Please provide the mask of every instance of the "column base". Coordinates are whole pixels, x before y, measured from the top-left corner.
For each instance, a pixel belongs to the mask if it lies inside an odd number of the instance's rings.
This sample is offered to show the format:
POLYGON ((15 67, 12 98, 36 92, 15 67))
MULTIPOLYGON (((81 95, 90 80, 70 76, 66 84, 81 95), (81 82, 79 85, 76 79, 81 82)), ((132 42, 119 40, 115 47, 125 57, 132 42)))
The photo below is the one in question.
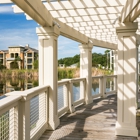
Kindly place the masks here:
POLYGON ((90 99, 86 100, 85 99, 85 104, 89 104, 94 102, 93 101, 92 96, 90 99))
POLYGON ((118 135, 127 136, 138 137, 138 131, 136 127, 131 127, 133 128, 129 127, 121 127, 117 128, 116 126, 116 130, 115 134, 118 135))
POLYGON ((48 130, 54 130, 58 127, 60 123, 60 119, 58 118, 54 121, 56 122, 52 121, 54 122, 50 121, 47 129, 48 130))
POLYGON ((104 94, 100 97, 105 98, 108 96, 105 94, 104 94))
POLYGON ((73 105, 67 112, 67 113, 71 113, 75 112, 75 109, 73 105))

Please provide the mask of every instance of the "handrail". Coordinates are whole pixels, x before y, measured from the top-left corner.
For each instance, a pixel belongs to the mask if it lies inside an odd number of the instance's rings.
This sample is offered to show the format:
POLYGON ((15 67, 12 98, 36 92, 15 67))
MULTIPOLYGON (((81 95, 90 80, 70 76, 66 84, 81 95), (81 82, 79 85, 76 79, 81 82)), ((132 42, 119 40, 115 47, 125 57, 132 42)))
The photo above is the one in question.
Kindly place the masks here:
POLYGON ((93 95, 92 96, 93 99, 98 97, 102 97, 101 96, 105 98, 108 94, 111 94, 117 92, 117 75, 105 75, 103 76, 93 76, 92 79, 94 80, 95 79, 99 79, 99 93, 97 93, 93 95), (115 78, 114 81, 114 90, 112 91, 106 91, 106 86, 107 78, 115 78))
POLYGON ((105 77, 117 77, 117 75, 108 75, 105 77))
POLYGON ((16 105, 19 100, 23 98, 22 97, 21 95, 16 95, 18 96, 12 96, 6 97, 1 100, 0 101, 0 116, 5 112, 16 105))
MULTIPOLYGON (((64 89, 60 91, 63 92, 61 95, 61 97, 63 93, 63 96, 65 96, 60 98, 65 100, 60 102, 64 102, 64 106, 58 110, 58 115, 59 117, 68 112, 72 112, 70 113, 74 112, 75 109, 74 108, 78 105, 82 103, 84 103, 84 95, 82 98, 82 94, 84 94, 84 89, 83 91, 81 90, 79 94, 80 94, 80 99, 76 101, 74 101, 73 85, 73 84, 79 82, 80 84, 80 82, 84 83, 86 79, 87 78, 76 78, 72 79, 63 79, 60 81, 58 81, 58 87, 60 87, 61 85, 61 87, 65 86, 65 91, 64 89)), ((84 84, 80 85, 84 88, 85 87, 84 84)), ((61 93, 58 93, 58 97, 59 95, 61 93)), ((78 88, 80 88, 79 86, 78 88)))
POLYGON ((66 80, 64 79, 60 81, 58 81, 58 86, 66 84, 69 84, 67 83, 71 80, 69 79, 66 80))
MULTIPOLYGON (((45 117, 48 116, 48 110, 47 112, 48 104, 48 93, 47 95, 49 86, 43 85, 44 86, 39 86, 28 90, 22 91, 16 91, 9 93, 6 94, 7 97, 1 100, 0 105, 0 115, 1 113, 4 117, 4 113, 8 112, 6 113, 10 114, 8 116, 10 121, 12 121, 12 124, 15 123, 13 116, 14 116, 13 112, 11 112, 12 107, 16 112, 17 115, 18 113, 18 121, 16 121, 18 126, 17 128, 19 133, 17 137, 18 137, 19 140, 24 140, 28 139, 32 140, 34 139, 38 139, 41 134, 47 129, 48 123, 47 125, 48 118, 45 117), (15 107, 18 107, 18 109, 15 109, 15 107), (19 125, 20 123, 20 127, 19 125)), ((3 135, 6 133, 10 133, 9 129, 5 132, 3 132, 4 134, 1 135, 3 135)), ((9 135, 15 137, 13 136, 18 134, 17 133, 13 133, 9 135)), ((11 127, 12 126, 8 127, 11 128, 11 127)), ((11 124, 10 122, 9 125, 11 124)))
POLYGON ((87 78, 75 78, 70 80, 72 81, 70 82, 76 82, 83 81, 87 78))
POLYGON ((92 78, 103 78, 103 75, 99 76, 92 76, 92 78))
POLYGON ((15 91, 4 94, 7 96, 18 95, 20 94, 23 98, 25 101, 25 98, 23 97, 25 97, 29 100, 40 93, 37 92, 43 92, 48 90, 46 89, 50 87, 48 85, 44 85, 42 86, 35 87, 24 91, 15 91))

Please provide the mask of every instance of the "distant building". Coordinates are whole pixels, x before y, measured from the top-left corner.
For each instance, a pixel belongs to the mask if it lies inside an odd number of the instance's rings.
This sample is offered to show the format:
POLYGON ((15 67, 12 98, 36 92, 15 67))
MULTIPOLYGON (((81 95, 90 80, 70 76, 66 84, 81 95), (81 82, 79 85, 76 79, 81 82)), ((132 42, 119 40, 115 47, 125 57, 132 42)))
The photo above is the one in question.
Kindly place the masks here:
POLYGON ((0 50, 0 63, 5 66, 6 66, 7 69, 11 69, 15 67, 12 67, 16 64, 19 69, 34 69, 34 65, 33 64, 36 59, 38 59, 38 50, 37 50, 33 48, 29 47, 29 45, 24 46, 26 47, 20 46, 12 46, 8 47, 8 50, 0 50))
POLYGON ((59 68, 65 68, 65 64, 59 64, 59 68))
POLYGON ((76 64, 73 64, 67 67, 70 68, 77 68, 78 64, 79 63, 74 63, 76 64))

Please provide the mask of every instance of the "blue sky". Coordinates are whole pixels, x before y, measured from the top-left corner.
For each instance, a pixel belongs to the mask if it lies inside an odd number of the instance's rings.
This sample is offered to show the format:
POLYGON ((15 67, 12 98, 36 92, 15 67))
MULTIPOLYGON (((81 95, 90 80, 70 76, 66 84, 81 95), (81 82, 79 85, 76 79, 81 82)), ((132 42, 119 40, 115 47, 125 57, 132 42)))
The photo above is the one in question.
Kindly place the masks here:
MULTIPOLYGON (((38 49, 38 38, 36 34, 36 27, 38 26, 36 22, 32 20, 26 20, 26 18, 24 14, 17 14, 13 13, 13 9, 12 9, 11 5, 6 5, 2 4, 4 5, 0 5, 0 50, 3 50, 8 49, 9 46, 20 45, 24 46, 27 44, 31 45, 29 46, 38 49)), ((80 53, 79 47, 78 46, 80 43, 64 37, 63 36, 59 36, 58 41, 58 59, 66 57, 71 57, 75 55, 80 53)), ((105 49, 97 47, 92 48, 92 52, 100 53, 104 53, 105 49)))

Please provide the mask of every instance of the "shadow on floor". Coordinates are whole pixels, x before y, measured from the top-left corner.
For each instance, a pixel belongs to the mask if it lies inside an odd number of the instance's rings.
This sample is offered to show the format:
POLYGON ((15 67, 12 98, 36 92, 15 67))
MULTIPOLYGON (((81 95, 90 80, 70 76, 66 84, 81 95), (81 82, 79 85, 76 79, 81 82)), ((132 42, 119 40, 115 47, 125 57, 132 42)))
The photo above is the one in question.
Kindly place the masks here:
POLYGON ((111 95, 104 99, 98 99, 92 101, 94 102, 88 105, 84 105, 77 107, 75 112, 71 114, 67 114, 62 117, 61 116, 60 122, 61 120, 59 127, 54 131, 45 131, 45 132, 40 139, 41 140, 137 140, 137 138, 133 137, 129 137, 115 136, 115 130, 117 107, 117 99, 116 95, 111 95))

